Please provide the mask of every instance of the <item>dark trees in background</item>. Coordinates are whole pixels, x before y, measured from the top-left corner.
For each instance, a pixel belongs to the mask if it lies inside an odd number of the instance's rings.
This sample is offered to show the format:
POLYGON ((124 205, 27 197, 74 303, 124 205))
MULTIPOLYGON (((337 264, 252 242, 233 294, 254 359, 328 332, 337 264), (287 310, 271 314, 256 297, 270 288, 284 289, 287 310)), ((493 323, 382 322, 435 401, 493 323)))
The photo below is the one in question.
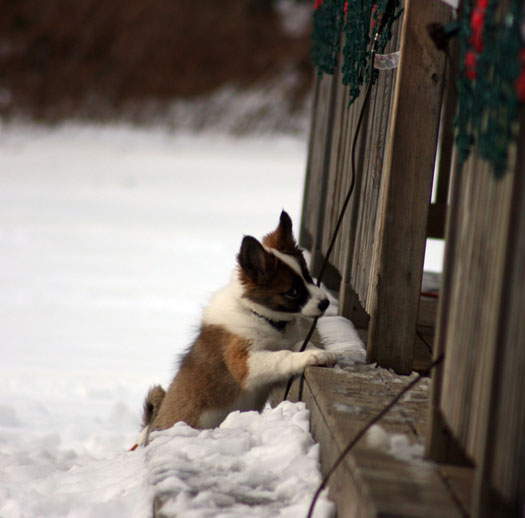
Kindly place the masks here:
POLYGON ((294 67, 305 72, 305 82, 310 81, 309 58, 309 31, 298 37, 287 34, 282 27, 273 0, 203 0, 199 2, 175 0, 0 0, 0 91, 4 92, 0 112, 6 114, 18 109, 43 117, 64 115, 81 105, 89 111, 90 104, 104 103, 115 108, 130 103, 151 99, 164 100, 205 94, 226 83, 248 86, 258 81, 274 77, 286 69, 294 67))

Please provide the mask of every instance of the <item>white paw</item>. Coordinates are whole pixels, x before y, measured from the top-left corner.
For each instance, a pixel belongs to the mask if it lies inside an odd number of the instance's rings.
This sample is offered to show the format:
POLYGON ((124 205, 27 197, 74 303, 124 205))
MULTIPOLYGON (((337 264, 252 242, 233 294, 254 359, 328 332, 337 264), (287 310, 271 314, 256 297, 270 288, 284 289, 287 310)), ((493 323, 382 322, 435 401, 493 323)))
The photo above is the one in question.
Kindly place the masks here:
POLYGON ((337 356, 335 353, 319 349, 311 349, 313 350, 308 350, 302 353, 306 355, 306 359, 305 366, 318 365, 329 366, 333 366, 336 362, 337 356))

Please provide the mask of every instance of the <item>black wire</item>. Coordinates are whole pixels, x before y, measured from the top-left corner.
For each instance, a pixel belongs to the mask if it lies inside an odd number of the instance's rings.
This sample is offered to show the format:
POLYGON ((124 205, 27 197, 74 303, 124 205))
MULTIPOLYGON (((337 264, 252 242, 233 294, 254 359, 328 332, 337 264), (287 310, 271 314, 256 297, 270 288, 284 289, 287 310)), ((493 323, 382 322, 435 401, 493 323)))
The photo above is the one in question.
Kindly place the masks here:
MULTIPOLYGON (((337 238, 347 208, 355 187, 356 179, 356 170, 355 159, 358 137, 364 117, 365 111, 370 95, 372 83, 372 78, 368 83, 363 104, 361 108, 353 139, 351 154, 351 170, 352 174, 351 183, 342 206, 335 228, 320 270, 317 281, 317 286, 320 287, 325 270, 327 266, 337 238)), ((316 317, 313 322, 307 335, 299 351, 300 352, 304 351, 314 332, 317 324, 318 318, 316 317)), ((287 399, 294 379, 293 375, 288 381, 283 400, 287 399)), ((302 392, 304 381, 304 374, 300 377, 299 400, 302 400, 302 392)), ((373 72, 374 57, 375 53, 372 53, 371 69, 373 72)))
MULTIPOLYGON (((361 109, 352 144, 351 163, 352 175, 351 184, 345 199, 330 243, 317 280, 317 286, 321 286, 321 280, 329 261, 329 258, 333 250, 337 236, 343 221, 344 215, 355 187, 356 177, 355 154, 359 134, 364 117, 365 111, 369 98, 372 84, 372 80, 370 80, 368 84, 363 104, 361 109)), ((372 61, 371 69, 373 69, 373 56, 372 61)))
POLYGON ((433 350, 431 344, 425 339, 417 326, 416 327, 416 333, 418 337, 419 337, 426 347, 429 353, 432 354, 433 352, 433 350))
POLYGON ((348 444, 336 460, 318 487, 313 498, 306 518, 311 518, 313 513, 314 508, 320 494, 326 486, 330 477, 335 471, 345 457, 370 428, 392 409, 405 394, 409 391, 424 377, 428 376, 432 369, 441 363, 445 357, 442 353, 438 358, 431 363, 428 367, 402 389, 386 407, 382 409, 379 413, 366 424, 348 444))

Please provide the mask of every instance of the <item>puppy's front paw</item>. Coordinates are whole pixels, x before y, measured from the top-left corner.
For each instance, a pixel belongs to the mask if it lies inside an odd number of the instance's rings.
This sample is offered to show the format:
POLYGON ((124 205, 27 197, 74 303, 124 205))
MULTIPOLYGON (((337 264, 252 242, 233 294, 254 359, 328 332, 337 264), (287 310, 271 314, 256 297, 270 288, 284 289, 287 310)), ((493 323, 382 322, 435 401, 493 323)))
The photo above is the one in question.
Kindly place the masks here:
POLYGON ((336 362, 337 357, 335 353, 319 349, 311 349, 313 350, 308 350, 303 354, 307 355, 306 360, 305 366, 319 365, 326 366, 333 366, 336 362))

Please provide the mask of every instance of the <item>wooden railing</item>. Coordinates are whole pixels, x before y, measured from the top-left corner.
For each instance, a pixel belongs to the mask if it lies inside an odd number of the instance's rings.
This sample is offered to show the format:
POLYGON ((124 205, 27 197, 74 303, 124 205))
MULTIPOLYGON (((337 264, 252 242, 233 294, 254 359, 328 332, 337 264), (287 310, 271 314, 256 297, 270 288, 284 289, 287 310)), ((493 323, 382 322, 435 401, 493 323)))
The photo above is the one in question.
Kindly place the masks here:
MULTIPOLYGON (((445 69, 445 56, 436 49, 426 31, 426 25, 432 22, 449 20, 450 12, 440 1, 413 0, 406 3, 402 23, 397 24, 386 52, 402 49, 398 70, 381 71, 377 83, 373 87, 357 145, 355 190, 327 271, 323 280, 330 288, 339 291, 341 313, 361 327, 369 327, 368 358, 401 374, 412 371, 431 190, 434 171, 445 69)), ((317 79, 309 151, 300 243, 312 252, 312 271, 318 273, 351 179, 351 150, 357 121, 363 102, 363 95, 348 109, 348 88, 341 84, 340 71, 317 79)), ((448 179, 446 175, 440 191, 440 210, 432 211, 433 235, 437 235, 444 224, 448 179)), ((450 147, 450 140, 440 139, 450 147)))
MULTIPOLYGON (((395 30, 387 51, 402 51, 398 71, 381 71, 372 91, 357 149, 356 187, 324 280, 328 287, 339 292, 340 312, 361 328, 368 328, 368 359, 399 373, 409 373, 413 367, 416 327, 427 309, 420 293, 426 236, 442 237, 447 215, 445 260, 433 355, 446 358, 433 377, 427 456, 441 463, 471 465, 474 477, 471 517, 521 517, 525 509, 525 106, 521 104, 518 141, 510 146, 507 172, 498 178, 489 164, 480 159, 475 150, 460 171, 455 171, 452 122, 457 102, 453 78, 446 80, 445 55, 436 50, 426 32, 427 23, 448 22, 450 11, 440 0, 405 0, 402 22, 395 30), (438 172, 436 202, 429 203, 434 171, 438 172)), ((347 109, 348 93, 337 72, 317 79, 309 151, 300 244, 312 251, 312 271, 318 273, 351 179, 351 148, 362 97, 347 109)), ((499 11, 504 13, 510 2, 501 2, 499 11)))

